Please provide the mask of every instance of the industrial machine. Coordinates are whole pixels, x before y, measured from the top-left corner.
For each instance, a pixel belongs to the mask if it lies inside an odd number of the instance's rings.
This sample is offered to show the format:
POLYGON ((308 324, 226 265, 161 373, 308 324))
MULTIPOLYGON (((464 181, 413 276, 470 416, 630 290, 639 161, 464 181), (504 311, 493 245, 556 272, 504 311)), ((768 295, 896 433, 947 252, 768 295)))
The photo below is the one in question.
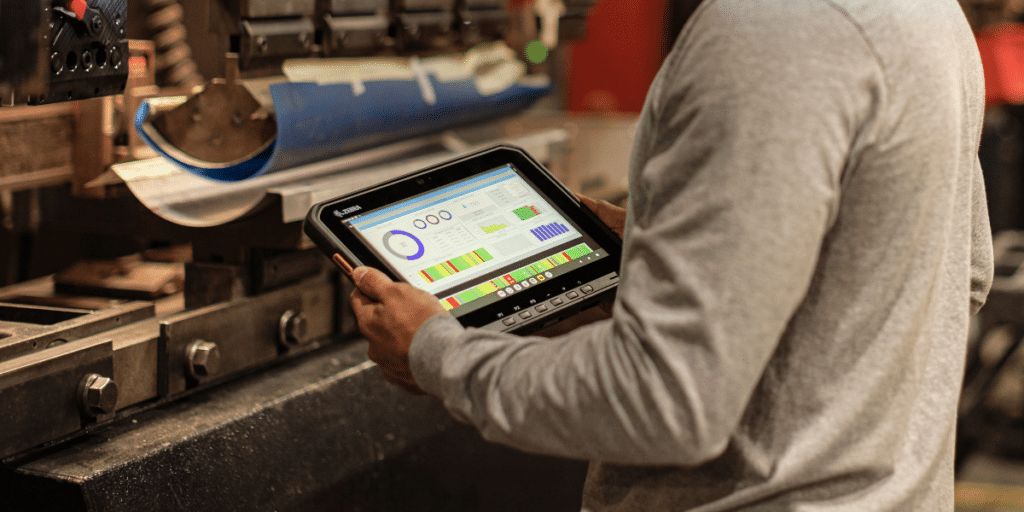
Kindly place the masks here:
MULTIPOLYGON (((632 122, 591 125, 533 118, 489 121, 435 135, 419 136, 232 184, 217 184, 182 172, 143 145, 131 124, 142 100, 183 103, 211 79, 257 82, 280 74, 283 61, 296 58, 432 56, 503 38, 516 48, 533 39, 562 40, 582 37, 591 1, 417 0, 51 0, 0 2, 0 218, 21 246, 7 249, 15 267, 28 267, 33 232, 63 232, 70 255, 45 254, 64 263, 57 274, 0 288, 0 510, 309 510, 329 506, 355 510, 556 510, 574 506, 584 469, 583 464, 532 457, 488 445, 454 423, 435 400, 408 397, 386 386, 366 356, 346 303, 351 287, 301 233, 301 219, 313 203, 501 141, 523 147, 576 189, 589 178, 570 171, 581 131, 628 141, 632 122), (530 502, 526 487, 546 494, 547 503, 530 502)), ((615 189, 599 179, 590 179, 591 189, 615 189)))

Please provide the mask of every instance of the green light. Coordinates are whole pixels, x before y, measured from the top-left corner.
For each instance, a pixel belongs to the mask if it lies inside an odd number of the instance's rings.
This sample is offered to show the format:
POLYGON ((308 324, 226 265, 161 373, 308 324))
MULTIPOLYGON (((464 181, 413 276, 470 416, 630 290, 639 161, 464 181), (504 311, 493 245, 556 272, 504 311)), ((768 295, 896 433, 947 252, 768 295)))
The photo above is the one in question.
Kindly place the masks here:
POLYGON ((525 52, 528 60, 532 63, 539 64, 543 62, 547 59, 549 52, 548 48, 539 40, 534 40, 527 44, 525 48, 525 52))

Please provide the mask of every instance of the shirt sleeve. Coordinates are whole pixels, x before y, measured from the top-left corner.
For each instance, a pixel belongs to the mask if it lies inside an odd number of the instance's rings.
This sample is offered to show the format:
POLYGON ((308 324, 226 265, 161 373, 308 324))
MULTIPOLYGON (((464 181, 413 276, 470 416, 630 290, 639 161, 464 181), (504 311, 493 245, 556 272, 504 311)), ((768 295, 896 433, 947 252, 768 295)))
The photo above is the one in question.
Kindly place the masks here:
POLYGON ((700 465, 724 451, 768 362, 812 281, 821 245, 838 211, 840 183, 862 122, 878 98, 881 70, 858 30, 841 18, 821 21, 824 26, 791 30, 793 20, 737 19, 743 12, 724 12, 711 3, 688 26, 660 72, 648 103, 650 125, 634 154, 645 155, 631 174, 631 193, 620 285, 612 318, 552 339, 513 336, 461 327, 455 319, 442 315, 430 319, 415 335, 410 356, 414 376, 422 388, 441 398, 454 416, 477 427, 485 438, 529 451, 622 464, 700 465))
POLYGON ((993 247, 990 220, 987 208, 987 203, 981 166, 979 161, 975 166, 972 189, 971 288, 971 315, 976 314, 985 303, 994 279, 993 247))

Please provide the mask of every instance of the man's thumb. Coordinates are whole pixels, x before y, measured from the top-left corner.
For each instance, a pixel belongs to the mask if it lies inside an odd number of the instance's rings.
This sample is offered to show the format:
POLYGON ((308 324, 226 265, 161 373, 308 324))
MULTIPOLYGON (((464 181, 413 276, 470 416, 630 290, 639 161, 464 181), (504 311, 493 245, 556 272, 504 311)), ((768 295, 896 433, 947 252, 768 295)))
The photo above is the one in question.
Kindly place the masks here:
POLYGON ((389 285, 393 283, 387 276, 378 270, 371 267, 361 266, 353 270, 352 277, 354 284, 368 297, 374 300, 379 300, 385 288, 389 285))

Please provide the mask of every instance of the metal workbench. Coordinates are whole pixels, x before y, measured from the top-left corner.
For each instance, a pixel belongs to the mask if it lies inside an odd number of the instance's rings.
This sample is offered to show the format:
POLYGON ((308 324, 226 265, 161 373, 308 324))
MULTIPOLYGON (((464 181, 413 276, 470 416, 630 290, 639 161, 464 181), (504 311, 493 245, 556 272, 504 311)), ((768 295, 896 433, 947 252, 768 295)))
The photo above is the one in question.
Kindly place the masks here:
POLYGON ((586 464, 530 455, 483 442, 471 428, 455 423, 435 398, 410 396, 385 383, 376 365, 366 360, 364 341, 327 348, 180 401, 135 414, 133 418, 6 465, 0 472, 0 510, 7 511, 272 511, 578 511, 586 464))

